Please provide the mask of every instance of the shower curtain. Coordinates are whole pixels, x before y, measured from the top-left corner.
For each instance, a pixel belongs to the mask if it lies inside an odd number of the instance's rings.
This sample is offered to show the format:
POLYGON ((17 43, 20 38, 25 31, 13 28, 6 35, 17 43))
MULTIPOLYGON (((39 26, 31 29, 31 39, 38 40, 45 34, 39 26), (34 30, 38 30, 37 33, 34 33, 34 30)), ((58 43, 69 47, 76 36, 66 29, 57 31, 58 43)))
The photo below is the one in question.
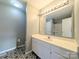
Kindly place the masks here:
MULTIPOLYGON (((11 5, 9 1, 1 0, 3 1, 0 0, 0 54, 10 50, 13 49, 17 48, 16 47, 17 35, 18 37, 21 33, 24 34, 25 34, 25 23, 26 17, 25 19, 26 16, 24 12, 25 11, 21 9, 24 9, 24 7, 20 9, 12 5, 11 5), (18 35, 18 33, 19 33, 19 34, 18 35)), ((25 35, 20 36, 24 38, 23 41, 25 39, 25 37, 24 39, 25 35)), ((12 0, 10 0, 10 1, 11 1, 12 0)))

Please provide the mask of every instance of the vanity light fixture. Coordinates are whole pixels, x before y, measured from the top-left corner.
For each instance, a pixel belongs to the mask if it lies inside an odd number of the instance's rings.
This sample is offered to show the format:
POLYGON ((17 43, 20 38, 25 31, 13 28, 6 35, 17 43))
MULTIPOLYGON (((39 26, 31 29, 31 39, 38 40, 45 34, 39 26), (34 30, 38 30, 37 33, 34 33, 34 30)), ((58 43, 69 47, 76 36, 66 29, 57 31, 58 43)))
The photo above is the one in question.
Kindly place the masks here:
POLYGON ((56 7, 50 9, 40 14, 41 15, 43 15, 53 11, 64 6, 69 4, 69 0, 67 0, 67 1, 61 4, 56 6, 56 7))

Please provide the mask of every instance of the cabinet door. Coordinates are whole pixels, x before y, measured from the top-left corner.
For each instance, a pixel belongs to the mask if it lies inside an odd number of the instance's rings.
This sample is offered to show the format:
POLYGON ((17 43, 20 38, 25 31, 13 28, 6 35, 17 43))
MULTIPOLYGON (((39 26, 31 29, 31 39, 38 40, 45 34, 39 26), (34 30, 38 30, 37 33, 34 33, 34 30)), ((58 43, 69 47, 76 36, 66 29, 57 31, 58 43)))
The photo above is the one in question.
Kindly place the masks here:
POLYGON ((71 52, 58 47, 52 46, 51 45, 52 50, 51 48, 51 59, 79 59, 79 57, 77 53, 73 52, 74 53, 71 52))
POLYGON ((54 46, 52 44, 51 49, 51 59, 69 59, 69 54, 70 52, 60 47, 54 46))
POLYGON ((43 46, 39 44, 39 55, 41 59, 50 59, 50 50, 47 46, 43 46))
POLYGON ((50 48, 49 44, 42 41, 38 41, 38 43, 37 43, 39 48, 38 51, 39 55, 41 59, 50 59, 50 48))
POLYGON ((58 54, 54 52, 52 52, 51 57, 51 59, 67 59, 58 54))
POLYGON ((38 40, 32 39, 32 50, 42 59, 50 59, 50 48, 49 44, 46 43, 42 41, 38 40))
POLYGON ((34 52, 38 55, 39 55, 38 52, 38 47, 37 40, 33 39, 32 40, 32 48, 33 52, 34 52))
POLYGON ((70 59, 79 59, 79 57, 77 53, 76 54, 72 54, 70 55, 70 59))

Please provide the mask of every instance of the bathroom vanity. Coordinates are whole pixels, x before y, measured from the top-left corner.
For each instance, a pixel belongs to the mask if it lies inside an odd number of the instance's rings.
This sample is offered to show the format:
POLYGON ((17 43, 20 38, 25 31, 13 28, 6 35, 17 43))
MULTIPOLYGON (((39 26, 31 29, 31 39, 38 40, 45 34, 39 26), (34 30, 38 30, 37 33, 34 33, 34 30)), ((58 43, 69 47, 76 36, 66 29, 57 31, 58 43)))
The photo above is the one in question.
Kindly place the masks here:
POLYGON ((39 22, 39 34, 36 34, 32 35, 32 48, 33 52, 34 52, 42 59, 79 59, 78 56, 78 46, 77 41, 79 38, 79 36, 77 40, 76 36, 78 36, 76 33, 78 32, 74 29, 76 29, 75 20, 78 20, 73 16, 75 15, 74 12, 74 0, 63 0, 59 1, 55 1, 49 5, 44 8, 40 10, 39 19, 40 17, 39 22))
POLYGON ((49 39, 47 35, 34 34, 33 36, 32 34, 32 48, 33 52, 34 52, 42 59, 78 59, 77 51, 78 53, 77 48, 78 47, 76 41, 74 40, 70 41, 72 40, 67 40, 66 38, 62 38, 53 36, 52 35, 49 39))

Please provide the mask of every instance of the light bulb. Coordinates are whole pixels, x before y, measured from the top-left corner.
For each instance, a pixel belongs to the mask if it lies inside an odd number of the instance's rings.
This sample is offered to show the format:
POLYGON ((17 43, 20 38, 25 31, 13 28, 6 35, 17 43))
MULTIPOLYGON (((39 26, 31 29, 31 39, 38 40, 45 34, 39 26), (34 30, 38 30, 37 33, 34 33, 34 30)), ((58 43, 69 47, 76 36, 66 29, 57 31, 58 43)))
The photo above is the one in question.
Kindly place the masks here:
POLYGON ((11 0, 11 5, 12 3, 15 7, 22 8, 23 7, 21 3, 19 1, 15 0, 11 0))

